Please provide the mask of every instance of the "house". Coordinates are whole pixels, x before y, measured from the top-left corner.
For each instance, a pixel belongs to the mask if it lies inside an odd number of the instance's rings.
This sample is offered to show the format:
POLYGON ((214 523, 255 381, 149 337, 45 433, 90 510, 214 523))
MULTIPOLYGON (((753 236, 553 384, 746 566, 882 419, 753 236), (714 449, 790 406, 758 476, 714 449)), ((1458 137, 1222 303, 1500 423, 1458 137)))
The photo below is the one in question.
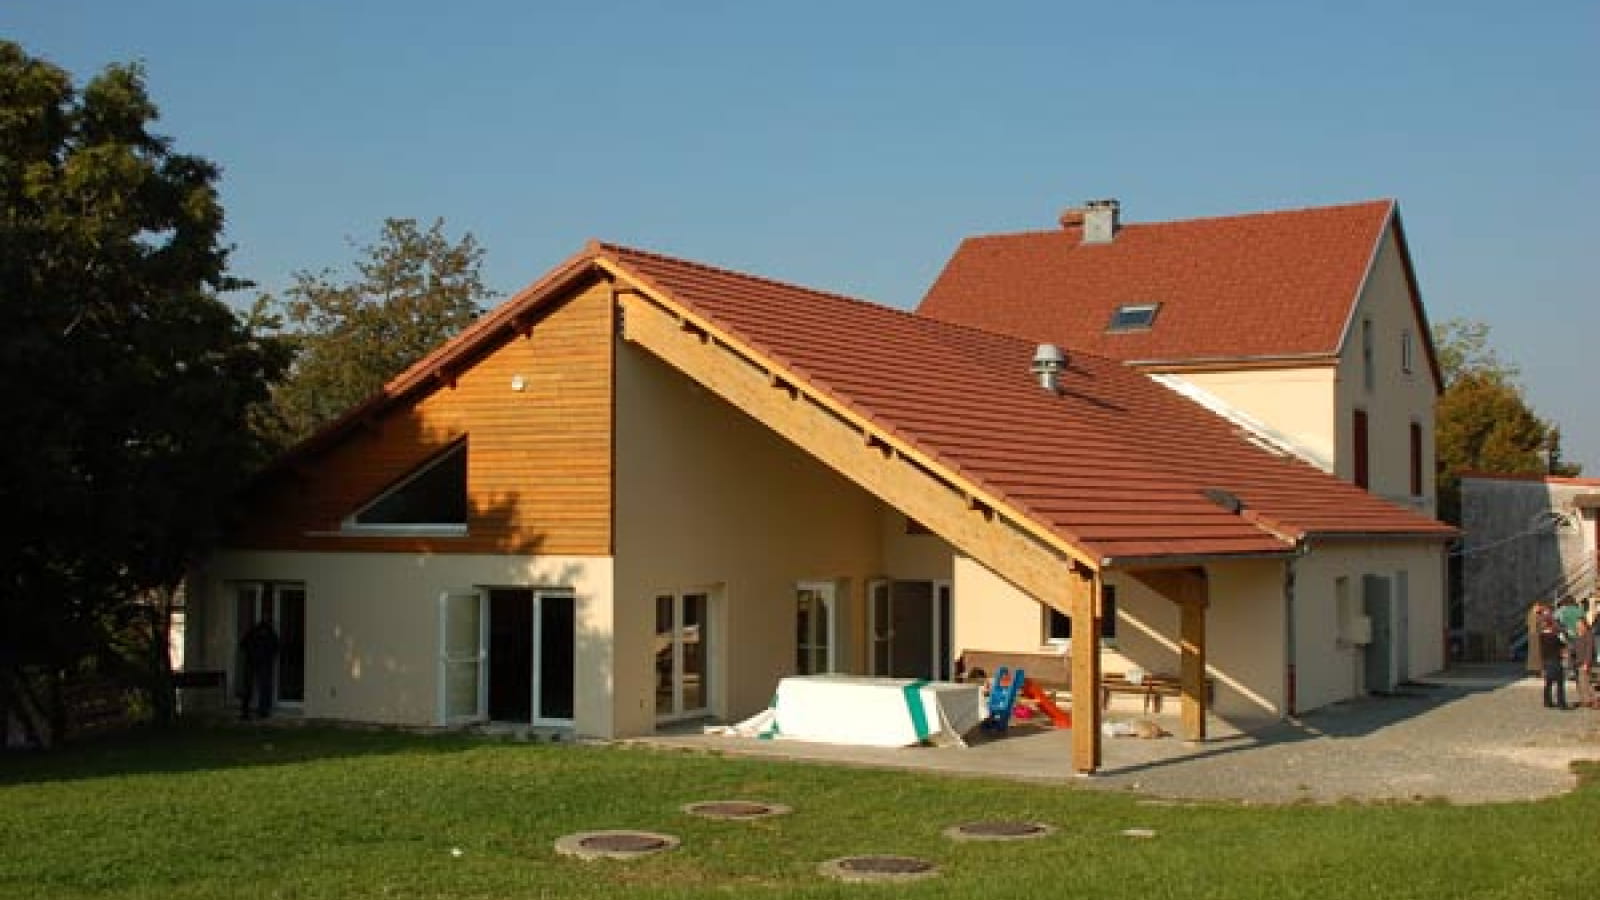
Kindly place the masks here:
POLYGON ((1600 530, 1595 519, 1600 510, 1600 479, 1529 475, 1503 475, 1468 472, 1461 475, 1463 607, 1462 655, 1470 659, 1506 659, 1525 636, 1527 615, 1535 600, 1571 597, 1581 602, 1600 594, 1596 571, 1600 548, 1600 530))
POLYGON ((1279 717, 1442 666, 1442 548, 1454 530, 1323 473, 1120 361, 1070 347, 1065 354, 1030 341, 630 248, 592 243, 276 463, 240 502, 240 525, 189 582, 190 665, 229 667, 240 630, 258 616, 275 619, 283 640, 276 699, 307 716, 410 724, 519 723, 602 737, 639 735, 687 718, 738 719, 764 708, 781 676, 829 671, 946 679, 962 649, 1052 650, 1069 654, 1076 722, 1072 766, 1090 772, 1101 763, 1098 692, 1103 667, 1134 665, 1181 676, 1184 733, 1203 738, 1207 709, 1226 715, 1279 717))
POLYGON ((972 237, 961 244, 919 306, 920 315, 1101 353, 1157 377, 1329 472, 1431 516, 1436 509, 1433 469, 1434 407, 1442 382, 1397 207, 1392 200, 1171 222, 1123 224, 1119 202, 1111 199, 1068 210, 1050 231, 972 237))

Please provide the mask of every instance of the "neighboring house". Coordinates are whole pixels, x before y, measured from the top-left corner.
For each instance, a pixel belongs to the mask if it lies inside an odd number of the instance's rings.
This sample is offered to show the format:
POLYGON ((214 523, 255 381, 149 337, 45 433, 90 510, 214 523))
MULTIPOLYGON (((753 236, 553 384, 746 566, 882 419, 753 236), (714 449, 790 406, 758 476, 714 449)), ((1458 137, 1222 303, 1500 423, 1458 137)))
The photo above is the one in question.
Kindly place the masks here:
POLYGON ((962 649, 1069 652, 1074 700, 1073 767, 1088 772, 1100 764, 1098 685, 1103 668, 1130 665, 1182 675, 1184 734, 1203 737, 1209 678, 1219 715, 1274 718, 1394 684, 1443 665, 1443 546, 1454 530, 1264 447, 1234 425, 1117 361, 1071 349, 1060 372, 1035 371, 1036 344, 846 298, 622 247, 591 244, 275 464, 241 503, 241 525, 190 582, 189 664, 230 667, 237 636, 257 616, 277 619, 284 644, 276 697, 308 716, 409 724, 519 723, 602 737, 640 735, 688 718, 738 719, 764 709, 783 675, 830 671, 945 679, 962 649))
POLYGON ((1600 479, 1464 473, 1461 478, 1463 601, 1463 655, 1469 659, 1505 659, 1521 646, 1530 605, 1540 599, 1555 601, 1568 596, 1584 602, 1597 594, 1596 566, 1600 548, 1600 530, 1595 523, 1600 506, 1600 479))
POLYGON ((917 310, 924 316, 1083 349, 1124 361, 1173 385, 1339 477, 1429 515, 1434 514, 1434 405, 1442 383, 1396 204, 1386 200, 1348 205, 1169 222, 1122 224, 1117 201, 1099 201, 1064 213, 1058 230, 968 238, 955 252, 917 310))

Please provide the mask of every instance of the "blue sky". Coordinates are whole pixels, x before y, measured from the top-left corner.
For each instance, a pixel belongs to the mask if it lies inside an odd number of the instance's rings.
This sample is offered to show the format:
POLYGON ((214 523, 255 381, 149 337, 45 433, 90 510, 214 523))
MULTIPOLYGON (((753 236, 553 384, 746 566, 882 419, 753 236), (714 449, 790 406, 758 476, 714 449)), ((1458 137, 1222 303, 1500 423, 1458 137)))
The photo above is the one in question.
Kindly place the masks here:
POLYGON ((0 9, 0 34, 84 77, 111 61, 143 60, 167 132, 182 149, 220 162, 236 273, 276 289, 297 269, 346 265, 387 216, 445 219, 452 234, 471 230, 488 250, 486 273, 495 289, 510 293, 597 236, 907 307, 913 306, 963 235, 1051 227, 1060 208, 1094 197, 1120 197, 1128 221, 1151 221, 1388 197, 1399 199, 1430 316, 1487 321, 1501 356, 1520 366, 1535 410, 1564 427, 1568 455, 1600 477, 1600 416, 1594 415, 1600 304, 1600 3, 1589 2, 1053 3, 553 3, 111 2, 16 0, 0 9))

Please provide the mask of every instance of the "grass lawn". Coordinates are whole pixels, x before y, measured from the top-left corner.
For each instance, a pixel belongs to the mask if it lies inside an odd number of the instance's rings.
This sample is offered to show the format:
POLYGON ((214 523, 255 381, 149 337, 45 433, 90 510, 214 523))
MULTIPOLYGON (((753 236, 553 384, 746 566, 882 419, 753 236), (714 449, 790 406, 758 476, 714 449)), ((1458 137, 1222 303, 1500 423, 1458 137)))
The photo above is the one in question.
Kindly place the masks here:
POLYGON ((319 729, 188 728, 168 734, 138 734, 82 745, 52 756, 0 756, 0 898, 680 897, 850 897, 1337 898, 1542 898, 1593 896, 1600 841, 1600 765, 1585 766, 1585 785, 1571 796, 1529 804, 1465 807, 1435 804, 1251 807, 1222 804, 1151 806, 1133 796, 1073 788, 727 758, 640 749, 535 745, 487 739, 319 729), (680 836, 682 848, 643 860, 583 862, 554 853, 553 842, 564 833, 632 827, 680 836), (915 854, 942 866, 935 880, 895 886, 834 883, 816 874, 817 863, 836 856, 869 853, 915 854), (957 844, 940 835, 947 825, 984 819, 1042 820, 1060 829, 1044 841, 957 844), (748 798, 792 805, 789 816, 746 822, 707 821, 678 811, 687 801, 748 798), (1155 829, 1154 838, 1130 838, 1120 832, 1134 827, 1155 829))

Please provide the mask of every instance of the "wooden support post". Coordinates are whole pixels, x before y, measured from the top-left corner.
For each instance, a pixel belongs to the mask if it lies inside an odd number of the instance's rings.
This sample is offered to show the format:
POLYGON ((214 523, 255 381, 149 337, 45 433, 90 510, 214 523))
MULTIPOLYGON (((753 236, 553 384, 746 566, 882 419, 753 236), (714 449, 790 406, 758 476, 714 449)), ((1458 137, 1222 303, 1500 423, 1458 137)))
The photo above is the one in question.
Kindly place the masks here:
POLYGON ((1182 713, 1182 726, 1184 738, 1190 741, 1203 741, 1206 737, 1207 699, 1205 672, 1206 665, 1205 634, 1206 605, 1203 600, 1190 599, 1180 604, 1181 615, 1180 626, 1182 713))
POLYGON ((1100 700, 1101 664, 1099 647, 1101 610, 1100 581, 1096 574, 1080 566, 1074 566, 1070 575, 1071 617, 1071 671, 1073 770, 1081 774, 1094 773, 1102 763, 1102 708, 1100 700))

